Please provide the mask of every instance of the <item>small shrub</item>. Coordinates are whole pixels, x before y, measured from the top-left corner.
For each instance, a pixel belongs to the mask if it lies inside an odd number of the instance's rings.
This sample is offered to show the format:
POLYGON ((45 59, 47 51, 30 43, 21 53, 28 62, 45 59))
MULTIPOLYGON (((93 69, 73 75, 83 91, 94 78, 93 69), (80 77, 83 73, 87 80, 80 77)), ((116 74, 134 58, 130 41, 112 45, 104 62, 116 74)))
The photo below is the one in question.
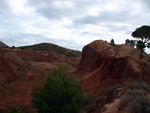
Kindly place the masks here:
POLYGON ((110 100, 112 98, 114 91, 115 93, 116 88, 113 86, 109 86, 111 87, 108 87, 106 95, 107 97, 106 96, 107 100, 110 100))
POLYGON ((108 102, 109 101, 110 102, 113 95, 116 90, 116 89, 120 87, 120 84, 116 84, 116 85, 106 87, 108 88, 100 89, 102 90, 98 93, 100 94, 94 95, 90 95, 88 98, 83 110, 83 113, 90 113, 96 109, 97 107, 102 106, 104 105, 106 101, 108 102))
POLYGON ((29 110, 25 107, 23 106, 21 109, 23 113, 29 113, 29 110))
POLYGON ((129 112, 132 113, 150 113, 150 99, 144 96, 145 97, 138 97, 133 101, 129 104, 129 112))
POLYGON ((134 89, 138 89, 143 90, 147 92, 149 92, 150 90, 150 88, 148 84, 144 82, 135 81, 131 80, 127 80, 124 84, 126 84, 124 85, 128 87, 128 88, 133 90, 134 89))
POLYGON ((120 108, 124 107, 128 105, 129 105, 129 112, 132 113, 150 113, 150 99, 146 97, 146 96, 143 91, 139 89, 135 89, 133 90, 129 89, 128 91, 127 89, 126 95, 121 98, 120 108))
POLYGON ((16 63, 20 63, 22 62, 17 59, 13 59, 13 61, 15 61, 16 63))
POLYGON ((127 89, 126 95, 121 98, 120 108, 125 106, 129 103, 133 101, 135 99, 139 97, 144 97, 144 95, 143 91, 137 89, 133 90, 129 89, 128 91, 127 89))
POLYGON ((27 60, 23 62, 26 63, 24 64, 31 65, 31 62, 27 60))
POLYGON ((127 92, 126 96, 131 97, 131 96, 136 97, 138 96, 143 97, 144 95, 143 91, 138 89, 130 90, 131 89, 127 90, 127 92))
POLYGON ((85 102, 85 98, 82 91, 79 86, 79 85, 75 79, 65 71, 65 69, 61 67, 61 68, 58 69, 51 72, 48 76, 43 88, 41 89, 38 87, 34 88, 32 94, 33 99, 32 100, 32 106, 38 110, 38 113, 78 113, 81 109, 83 105, 85 102))
POLYGON ((7 113, 21 113, 23 112, 19 111, 17 107, 12 107, 10 111, 7 113))
POLYGON ((144 82, 141 83, 141 88, 147 91, 150 91, 150 89, 148 85, 149 84, 147 84, 144 82))
POLYGON ((88 113, 90 113, 96 109, 100 104, 104 102, 105 98, 105 94, 101 93, 99 95, 93 96, 93 95, 88 97, 86 104, 87 105, 85 105, 83 110, 88 113))
POLYGON ((113 86, 109 86, 105 89, 107 90, 103 92, 105 92, 107 102, 110 102, 112 99, 112 97, 114 93, 116 90, 117 89, 123 86, 120 85, 122 84, 117 83, 119 84, 111 85, 113 86))

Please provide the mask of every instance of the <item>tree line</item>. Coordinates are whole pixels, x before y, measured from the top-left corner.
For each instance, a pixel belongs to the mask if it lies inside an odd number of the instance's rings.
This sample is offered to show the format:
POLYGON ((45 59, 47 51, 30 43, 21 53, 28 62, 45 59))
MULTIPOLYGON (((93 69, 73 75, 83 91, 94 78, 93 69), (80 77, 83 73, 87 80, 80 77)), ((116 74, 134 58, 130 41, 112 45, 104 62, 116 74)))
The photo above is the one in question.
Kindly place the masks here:
MULTIPOLYGON (((138 28, 136 28, 136 30, 132 32, 131 36, 134 38, 138 39, 136 40, 134 40, 130 39, 132 40, 127 39, 125 40, 125 44, 128 45, 132 46, 133 47, 134 47, 141 52, 140 55, 140 59, 142 59, 142 55, 146 47, 149 48, 150 48, 150 26, 144 25, 138 28)), ((114 39, 111 39, 110 44, 114 46, 115 44, 114 39)))

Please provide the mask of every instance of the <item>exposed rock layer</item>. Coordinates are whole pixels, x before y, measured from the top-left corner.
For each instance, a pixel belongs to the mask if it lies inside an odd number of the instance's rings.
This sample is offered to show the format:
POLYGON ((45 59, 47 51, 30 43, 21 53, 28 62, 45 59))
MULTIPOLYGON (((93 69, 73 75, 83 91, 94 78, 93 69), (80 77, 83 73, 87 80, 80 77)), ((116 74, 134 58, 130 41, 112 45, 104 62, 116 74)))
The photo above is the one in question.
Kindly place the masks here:
POLYGON ((120 45, 112 46, 106 42, 101 40, 97 40, 85 46, 82 51, 82 58, 80 63, 77 69, 76 73, 81 76, 82 79, 83 77, 83 87, 89 88, 91 89, 97 86, 97 88, 93 89, 93 91, 100 87, 100 86, 103 87, 103 83, 106 84, 106 81, 108 85, 110 81, 110 84, 116 82, 121 82, 129 78, 139 79, 142 80, 150 80, 150 59, 148 55, 147 54, 143 54, 143 58, 141 61, 140 58, 139 60, 140 52, 128 45, 120 45))

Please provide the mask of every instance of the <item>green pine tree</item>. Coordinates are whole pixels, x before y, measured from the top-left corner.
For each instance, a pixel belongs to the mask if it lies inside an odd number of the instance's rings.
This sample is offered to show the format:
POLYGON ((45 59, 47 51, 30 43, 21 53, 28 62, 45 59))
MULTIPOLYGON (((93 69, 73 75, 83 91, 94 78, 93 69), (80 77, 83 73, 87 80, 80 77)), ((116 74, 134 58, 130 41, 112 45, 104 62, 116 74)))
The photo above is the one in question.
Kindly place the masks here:
POLYGON ((110 44, 114 46, 115 44, 114 39, 111 39, 110 44))
POLYGON ((51 72, 48 76, 43 88, 41 89, 38 87, 34 88, 32 94, 33 98, 32 100, 32 104, 34 108, 38 109, 38 113, 78 113, 81 109, 85 101, 85 98, 81 89, 80 88, 80 87, 76 80, 70 75, 66 72, 64 68, 60 68, 51 72))

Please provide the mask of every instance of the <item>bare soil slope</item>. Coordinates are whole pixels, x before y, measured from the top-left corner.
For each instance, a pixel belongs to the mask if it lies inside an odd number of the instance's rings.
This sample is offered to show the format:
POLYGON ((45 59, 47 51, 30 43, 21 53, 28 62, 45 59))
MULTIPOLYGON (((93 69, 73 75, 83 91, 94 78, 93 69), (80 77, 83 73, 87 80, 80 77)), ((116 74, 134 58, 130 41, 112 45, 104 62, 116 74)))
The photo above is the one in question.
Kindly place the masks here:
POLYGON ((0 56, 0 86, 1 84, 0 91, 0 112, 2 111, 5 113, 9 111, 7 110, 10 110, 12 106, 16 106, 23 111, 25 112, 33 113, 35 112, 33 108, 31 106, 31 94, 32 90, 35 85, 40 85, 38 86, 42 87, 49 71, 53 69, 58 67, 60 65, 64 65, 66 66, 68 71, 72 73, 73 72, 75 71, 76 65, 78 62, 78 60, 74 58, 69 58, 64 55, 57 54, 52 52, 40 51, 27 50, 13 49, 1 49, 0 56), (28 110, 26 111, 23 110, 28 110))
POLYGON ((0 57, 0 85, 2 85, 15 80, 23 75, 23 74, 26 69, 24 65, 22 65, 14 60, 13 58, 11 59, 9 59, 13 56, 12 53, 8 59, 7 55, 4 54, 3 50, 1 50, 0 57))

